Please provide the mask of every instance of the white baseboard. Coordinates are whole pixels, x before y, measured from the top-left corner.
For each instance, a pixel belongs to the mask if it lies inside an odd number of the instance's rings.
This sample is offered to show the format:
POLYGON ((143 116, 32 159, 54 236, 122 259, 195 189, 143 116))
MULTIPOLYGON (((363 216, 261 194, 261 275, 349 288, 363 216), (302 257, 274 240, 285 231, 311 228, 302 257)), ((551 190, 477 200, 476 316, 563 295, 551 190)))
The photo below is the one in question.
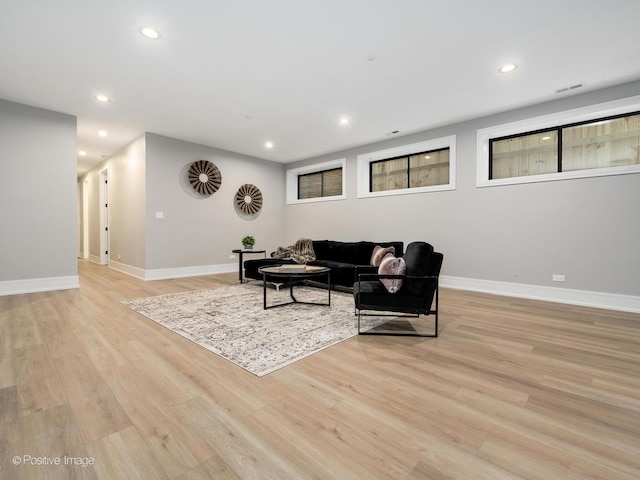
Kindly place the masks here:
POLYGON ((80 287, 78 275, 68 276, 30 279, 20 280, 0 281, 0 296, 49 291, 72 289, 80 287))
POLYGON ((134 277, 143 280, 145 279, 145 270, 143 269, 122 263, 109 260, 108 267, 120 272, 134 277))
POLYGON ((440 276, 440 287, 472 291, 523 298, 600 308, 623 311, 640 313, 640 297, 636 296, 590 291, 504 282, 448 276, 440 276))
POLYGON ((92 255, 89 256, 89 261, 96 264, 101 265, 101 260, 100 256, 92 255))
POLYGON ((147 270, 145 273, 145 280, 155 280, 190 277, 197 276, 236 272, 238 271, 238 263, 233 263, 231 264, 207 265, 203 266, 187 267, 182 267, 162 269, 147 270))
POLYGON ((142 280, 148 281, 208 275, 234 272, 238 272, 238 263, 227 264, 199 266, 191 267, 181 267, 161 269, 146 270, 110 260, 109 267, 122 273, 124 273, 142 280))

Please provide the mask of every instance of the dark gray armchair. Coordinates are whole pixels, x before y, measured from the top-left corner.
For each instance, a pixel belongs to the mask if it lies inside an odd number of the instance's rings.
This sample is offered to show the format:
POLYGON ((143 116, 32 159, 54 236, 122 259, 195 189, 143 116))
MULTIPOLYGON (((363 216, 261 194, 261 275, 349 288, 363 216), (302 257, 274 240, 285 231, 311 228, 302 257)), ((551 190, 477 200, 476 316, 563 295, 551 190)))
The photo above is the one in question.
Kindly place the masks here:
POLYGON ((425 242, 413 242, 408 245, 403 258, 406 264, 406 275, 392 275, 356 272, 356 281, 353 288, 356 311, 358 316, 358 334, 404 335, 409 336, 438 337, 438 281, 444 255, 434 251, 433 247, 425 242), (389 322, 370 328, 362 328, 361 316, 381 316, 381 314, 363 313, 363 311, 372 311, 383 312, 383 315, 393 317, 389 322), (402 286, 394 293, 390 293, 380 279, 393 279, 402 281, 402 286), (425 321, 430 322, 429 318, 421 318, 433 314, 433 329, 416 328, 425 321), (418 319, 410 322, 401 320, 399 329, 397 319, 403 319, 409 317, 418 319))

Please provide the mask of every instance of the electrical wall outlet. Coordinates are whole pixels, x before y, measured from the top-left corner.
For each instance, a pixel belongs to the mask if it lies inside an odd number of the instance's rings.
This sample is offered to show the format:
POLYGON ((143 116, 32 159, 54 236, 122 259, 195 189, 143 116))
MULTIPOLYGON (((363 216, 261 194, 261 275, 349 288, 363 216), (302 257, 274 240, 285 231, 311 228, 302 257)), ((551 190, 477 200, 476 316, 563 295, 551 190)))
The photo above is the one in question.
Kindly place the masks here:
POLYGON ((236 255, 234 254, 230 254, 229 258, 231 259, 235 259, 236 257, 236 255))
POLYGON ((553 274, 552 277, 552 281, 557 282, 565 282, 565 275, 557 274, 553 274))

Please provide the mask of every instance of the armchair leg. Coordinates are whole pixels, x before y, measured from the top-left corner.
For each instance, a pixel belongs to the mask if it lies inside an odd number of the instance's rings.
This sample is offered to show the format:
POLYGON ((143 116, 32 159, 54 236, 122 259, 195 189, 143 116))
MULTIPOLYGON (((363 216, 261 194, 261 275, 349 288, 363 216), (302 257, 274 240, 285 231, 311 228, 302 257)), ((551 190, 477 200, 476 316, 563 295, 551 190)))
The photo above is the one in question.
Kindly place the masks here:
POLYGON ((387 331, 378 332, 371 330, 361 331, 361 316, 368 316, 379 317, 383 316, 395 318, 420 318, 420 314, 410 315, 379 314, 372 314, 362 313, 362 309, 357 309, 358 320, 357 321, 358 335, 376 335, 399 336, 424 337, 433 338, 438 337, 438 322, 437 311, 430 311, 428 315, 425 315, 426 320, 433 312, 434 316, 434 333, 425 334, 416 332, 402 331, 391 332, 387 331))

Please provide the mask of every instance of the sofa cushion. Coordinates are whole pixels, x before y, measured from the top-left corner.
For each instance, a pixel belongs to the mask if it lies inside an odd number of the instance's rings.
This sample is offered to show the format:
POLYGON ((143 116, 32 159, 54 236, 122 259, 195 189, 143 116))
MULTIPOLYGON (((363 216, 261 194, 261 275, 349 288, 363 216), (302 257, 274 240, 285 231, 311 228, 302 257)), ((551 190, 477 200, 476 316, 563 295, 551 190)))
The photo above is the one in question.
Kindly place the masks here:
POLYGON ((331 269, 330 276, 331 285, 349 286, 353 285, 355 278, 355 269, 354 265, 350 263, 338 262, 330 260, 317 260, 309 264, 312 265, 327 267, 331 269))
POLYGON ((335 241, 329 242, 328 255, 326 258, 333 261, 344 263, 349 263, 353 265, 357 263, 359 247, 359 242, 342 242, 335 241))
MULTIPOLYGON (((401 257, 396 257, 388 253, 381 262, 378 271, 379 275, 405 275, 407 267, 405 260, 401 257)), ((395 293, 399 291, 404 281, 400 278, 381 278, 380 280, 389 293, 395 293)))
POLYGON ((332 243, 328 240, 313 240, 313 248, 317 259, 329 259, 329 243, 332 243))

